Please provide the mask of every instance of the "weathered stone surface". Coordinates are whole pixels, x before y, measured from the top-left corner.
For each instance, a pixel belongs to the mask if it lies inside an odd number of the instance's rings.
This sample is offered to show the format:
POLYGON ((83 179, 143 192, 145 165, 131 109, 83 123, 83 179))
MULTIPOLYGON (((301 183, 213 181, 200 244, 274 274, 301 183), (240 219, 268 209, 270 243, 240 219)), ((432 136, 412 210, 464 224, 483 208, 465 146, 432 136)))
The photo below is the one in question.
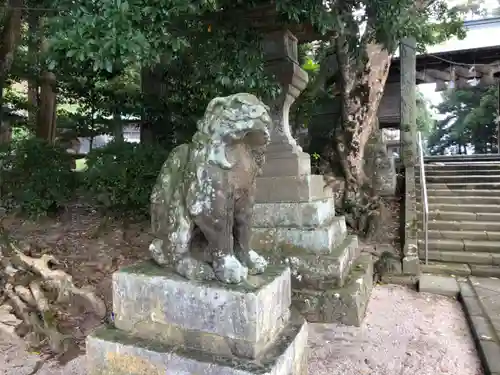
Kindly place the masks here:
POLYGON ((244 359, 233 356, 214 355, 209 353, 151 341, 147 341, 133 337, 125 332, 110 328, 102 328, 87 338, 88 375, 162 375, 187 374, 220 375, 307 375, 307 325, 302 318, 297 317, 293 322, 286 327, 273 345, 269 347, 265 354, 256 361, 244 359))
POLYGON ((274 251, 274 249, 290 249, 286 252, 321 254, 327 254, 344 240, 346 231, 347 231, 345 221, 343 217, 333 217, 330 224, 310 230, 310 228, 292 228, 282 227, 262 228, 254 227, 252 232, 251 247, 258 251, 265 252, 274 251))
POLYGON ((437 274, 453 276, 468 276, 472 273, 469 265, 461 263, 449 263, 429 262, 427 265, 423 264, 421 266, 421 272, 426 273, 437 274))
MULTIPOLYGON (((451 262, 455 263, 482 264, 488 265, 495 264, 500 264, 500 254, 482 253, 470 253, 462 251, 448 251, 444 252, 436 251, 429 251, 428 256, 429 260, 438 261, 451 262), (494 261, 497 260, 497 263, 494 261)), ((423 250, 419 252, 421 259, 424 259, 425 255, 423 250)))
POLYGON ((306 229, 324 226, 332 222, 335 216, 335 210, 333 197, 307 202, 270 203, 258 203, 254 205, 254 211, 252 219, 252 224, 254 228, 274 228, 278 227, 283 228, 302 228, 306 229))
POLYGON ((274 128, 268 107, 252 94, 240 93, 224 97, 213 98, 208 105, 204 116, 198 123, 198 128, 191 142, 177 147, 172 151, 162 167, 151 195, 151 219, 154 238, 149 248, 152 257, 160 266, 171 266, 181 275, 192 280, 212 280, 216 278, 225 283, 239 283, 247 278, 248 273, 262 273, 267 265, 265 259, 249 248, 251 225, 251 215, 255 192, 255 178, 261 171, 264 161, 264 152, 270 137, 269 130, 274 128), (196 251, 203 255, 196 256, 196 251))
POLYGON ((471 274, 474 276, 485 277, 491 277, 500 278, 500 269, 498 266, 482 265, 477 265, 471 264, 470 266, 471 270, 471 274))
POLYGON ((396 191, 396 179, 397 175, 393 158, 388 155, 386 145, 383 139, 382 132, 381 130, 375 130, 370 137, 365 147, 364 168, 365 172, 372 182, 374 189, 382 196, 394 196, 396 191))
POLYGON ((293 304, 309 322, 317 322, 328 323, 339 322, 348 325, 358 326, 362 323, 373 286, 373 262, 370 254, 361 254, 355 263, 350 274, 349 280, 343 288, 330 289, 322 291, 299 289, 293 289, 293 304))
POLYGON ((326 289, 344 286, 352 266, 359 254, 359 249, 358 238, 355 236, 347 236, 345 240, 339 245, 333 249, 331 255, 306 255, 287 258, 288 262, 286 264, 292 269, 292 288, 296 289, 301 288, 326 289))
POLYGON ((414 287, 418 284, 418 276, 412 275, 395 275, 387 274, 389 275, 384 275, 381 277, 381 281, 386 284, 392 284, 414 287))
MULTIPOLYGON (((311 163, 309 154, 296 150, 301 146, 295 145, 291 146, 287 144, 281 144, 279 143, 275 144, 271 143, 266 154, 266 162, 262 169, 262 177, 269 177, 295 176, 306 175, 311 175, 311 163)), ((294 139, 293 142, 297 142, 294 139)))
POLYGON ((489 374, 500 373, 500 344, 495 341, 483 340, 479 340, 479 350, 483 359, 483 364, 486 369, 486 373, 489 374))
POLYGON ((340 245, 333 249, 330 254, 313 254, 291 248, 277 248, 273 251, 265 252, 261 253, 273 264, 280 265, 284 264, 290 267, 292 275, 292 288, 324 289, 343 286, 347 276, 351 269, 352 265, 359 254, 358 240, 356 236, 348 236, 340 245))
POLYGON ((246 282, 239 285, 228 285, 218 282, 197 282, 186 280, 168 269, 159 267, 150 261, 121 270, 113 275, 113 307, 116 327, 137 337, 196 349, 223 355, 234 354, 240 356, 253 358, 259 355, 288 322, 291 302, 290 281, 290 269, 283 267, 270 267, 264 274, 257 276, 250 276, 246 282))
POLYGON ((264 177, 260 177, 256 179, 257 190, 255 199, 257 203, 303 202, 307 202, 325 199, 334 197, 331 188, 325 186, 324 177, 321 175, 298 175, 296 176, 264 177))
POLYGON ((405 239, 404 253, 405 255, 402 261, 402 270, 404 274, 411 275, 420 275, 420 264, 419 255, 417 249, 417 239, 409 237, 405 239))
POLYGON ((447 276, 425 275, 426 274, 420 276, 419 285, 419 291, 424 292, 442 295, 453 297, 457 297, 459 292, 459 286, 457 281, 454 277, 447 276))

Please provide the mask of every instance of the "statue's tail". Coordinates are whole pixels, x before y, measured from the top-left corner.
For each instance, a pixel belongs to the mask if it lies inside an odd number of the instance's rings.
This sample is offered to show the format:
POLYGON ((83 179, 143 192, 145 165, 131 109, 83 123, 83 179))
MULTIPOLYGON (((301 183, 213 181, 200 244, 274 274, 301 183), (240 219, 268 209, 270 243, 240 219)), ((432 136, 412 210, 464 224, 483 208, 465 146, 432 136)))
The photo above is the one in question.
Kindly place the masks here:
MULTIPOLYGON (((168 218, 164 215, 169 215, 172 203, 175 202, 175 195, 181 195, 178 190, 182 190, 181 187, 184 176, 185 169, 189 156, 189 144, 182 144, 173 150, 163 165, 158 176, 150 198, 151 206, 151 214, 152 230, 154 235, 159 230, 158 226, 163 227, 167 223, 163 220, 168 218)), ((182 202, 177 202, 177 206, 182 205, 182 202)))
POLYGON ((150 246, 150 250, 153 257, 156 262, 162 264, 166 263, 181 252, 188 250, 183 248, 187 246, 189 241, 184 238, 179 238, 181 243, 172 243, 172 233, 178 233, 181 226, 191 225, 190 221, 185 211, 185 204, 183 201, 184 189, 182 188, 186 166, 189 165, 190 149, 188 144, 184 144, 177 147, 172 151, 162 167, 152 192, 150 200, 151 204, 151 223, 152 233, 155 239, 150 246))

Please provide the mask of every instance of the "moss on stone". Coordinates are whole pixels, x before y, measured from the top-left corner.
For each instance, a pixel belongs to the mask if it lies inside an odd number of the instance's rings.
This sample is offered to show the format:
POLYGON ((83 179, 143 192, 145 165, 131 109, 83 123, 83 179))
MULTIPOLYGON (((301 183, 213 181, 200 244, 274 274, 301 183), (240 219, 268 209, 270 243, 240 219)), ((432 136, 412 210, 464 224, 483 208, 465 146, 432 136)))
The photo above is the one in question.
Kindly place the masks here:
MULTIPOLYGON (((130 335, 120 330, 104 327, 96 330, 90 338, 90 340, 101 340, 106 342, 115 343, 121 346, 131 346, 145 350, 160 353, 171 353, 200 362, 209 363, 232 368, 237 370, 246 371, 253 374, 267 374, 276 366, 278 358, 284 354, 287 348, 291 346, 298 335, 304 327, 304 320, 300 317, 295 317, 292 322, 285 328, 272 346, 268 348, 266 355, 258 360, 254 361, 234 356, 221 356, 192 349, 188 349, 178 346, 173 346, 150 340, 144 340, 130 335)), ((105 367, 111 368, 113 364, 109 362, 109 355, 105 355, 105 367)), ((134 356, 138 361, 143 362, 142 357, 134 356)), ((104 371, 98 374, 108 374, 108 372, 104 371)))
POLYGON ((152 277, 165 277, 171 279, 188 282, 202 284, 207 286, 246 293, 254 292, 264 287, 272 282, 277 277, 284 272, 287 267, 278 265, 268 266, 265 272, 259 275, 250 275, 247 280, 239 284, 227 284, 216 280, 210 281, 190 281, 177 274, 173 269, 162 267, 151 261, 145 261, 121 269, 117 272, 141 275, 152 277))

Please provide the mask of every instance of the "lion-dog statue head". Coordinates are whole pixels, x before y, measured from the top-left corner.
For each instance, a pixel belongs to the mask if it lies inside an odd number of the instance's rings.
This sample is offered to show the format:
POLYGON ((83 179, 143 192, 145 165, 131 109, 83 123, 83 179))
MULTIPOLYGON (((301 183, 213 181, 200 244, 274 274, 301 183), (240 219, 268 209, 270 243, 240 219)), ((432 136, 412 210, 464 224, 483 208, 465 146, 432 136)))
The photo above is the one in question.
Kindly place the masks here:
POLYGON ((225 283, 239 283, 247 278, 248 273, 255 274, 262 273, 267 265, 266 260, 250 248, 251 222, 255 191, 255 180, 263 165, 265 149, 269 141, 269 131, 272 121, 267 108, 255 95, 240 93, 231 96, 214 98, 208 105, 203 118, 198 123, 198 129, 189 144, 180 145, 172 151, 162 168, 151 196, 152 228, 155 238, 149 247, 152 257, 160 265, 174 267, 177 273, 191 280, 206 280, 217 279, 225 283))

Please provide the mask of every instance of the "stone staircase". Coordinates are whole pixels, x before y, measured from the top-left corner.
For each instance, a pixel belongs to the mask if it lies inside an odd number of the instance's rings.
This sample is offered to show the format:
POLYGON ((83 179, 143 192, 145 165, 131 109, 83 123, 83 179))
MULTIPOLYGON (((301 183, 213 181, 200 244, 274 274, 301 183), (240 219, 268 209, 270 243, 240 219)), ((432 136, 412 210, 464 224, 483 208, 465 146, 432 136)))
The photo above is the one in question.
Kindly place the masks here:
POLYGON ((422 262, 422 272, 438 274, 469 275, 491 277, 500 277, 500 155, 475 155, 469 156, 429 157, 425 159, 425 167, 429 208, 428 239, 428 265, 424 265, 425 253, 420 184, 418 173, 417 178, 418 219, 420 224, 419 237, 419 255, 422 262))

